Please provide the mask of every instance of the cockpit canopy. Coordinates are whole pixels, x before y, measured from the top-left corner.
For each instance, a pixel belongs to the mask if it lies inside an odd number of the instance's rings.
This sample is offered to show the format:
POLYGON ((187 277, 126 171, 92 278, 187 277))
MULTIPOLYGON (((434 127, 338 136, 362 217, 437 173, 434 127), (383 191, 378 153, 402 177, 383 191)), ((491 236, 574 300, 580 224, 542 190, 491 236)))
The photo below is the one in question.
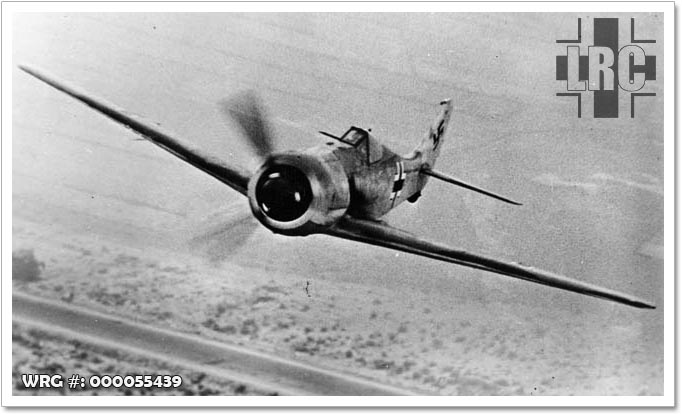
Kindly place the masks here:
POLYGON ((351 145, 356 147, 360 144, 366 139, 369 134, 368 131, 355 127, 351 127, 344 135, 339 138, 340 141, 351 145))
POLYGON ((367 159, 369 164, 379 161, 383 155, 383 145, 376 140, 369 131, 352 125, 338 140, 346 144, 350 145, 367 154, 367 159))

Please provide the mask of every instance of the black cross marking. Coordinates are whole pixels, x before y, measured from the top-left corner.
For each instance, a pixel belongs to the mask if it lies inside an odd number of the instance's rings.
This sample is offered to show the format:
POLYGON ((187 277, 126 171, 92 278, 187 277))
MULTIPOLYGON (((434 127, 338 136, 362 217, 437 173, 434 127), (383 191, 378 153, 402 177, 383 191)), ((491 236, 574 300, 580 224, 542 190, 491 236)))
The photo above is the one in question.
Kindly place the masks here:
POLYGON ((437 148, 439 144, 441 136, 444 130, 444 120, 443 118, 440 122, 436 131, 432 131, 433 148, 434 152, 437 148))
POLYGON ((395 205, 395 200, 399 197, 404 185, 406 176, 404 169, 403 161, 397 161, 396 166, 397 170, 394 176, 394 181, 391 196, 390 194, 390 199, 395 205))

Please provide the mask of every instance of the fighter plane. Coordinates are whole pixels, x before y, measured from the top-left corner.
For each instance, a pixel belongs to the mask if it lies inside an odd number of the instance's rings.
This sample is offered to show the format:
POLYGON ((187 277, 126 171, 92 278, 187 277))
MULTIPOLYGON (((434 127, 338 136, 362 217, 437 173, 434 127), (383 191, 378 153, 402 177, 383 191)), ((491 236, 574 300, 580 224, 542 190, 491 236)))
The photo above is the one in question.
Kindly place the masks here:
POLYGON ((382 144, 369 130, 353 126, 340 136, 320 131, 329 141, 306 150, 277 152, 273 150, 273 136, 259 101, 253 93, 243 94, 225 108, 261 160, 260 167, 253 173, 242 167, 230 164, 175 136, 158 125, 57 79, 44 71, 20 64, 20 69, 130 129, 149 141, 208 174, 248 198, 252 213, 264 226, 273 232, 289 236, 302 236, 322 234, 383 247, 499 274, 616 302, 639 308, 656 308, 653 304, 633 296, 532 267, 468 252, 431 241, 393 227, 382 221, 382 217, 405 201, 413 203, 419 199, 428 180, 432 177, 515 205, 519 203, 434 170, 434 166, 441 150, 453 110, 450 99, 440 102, 440 111, 423 138, 412 152, 402 157, 382 144))

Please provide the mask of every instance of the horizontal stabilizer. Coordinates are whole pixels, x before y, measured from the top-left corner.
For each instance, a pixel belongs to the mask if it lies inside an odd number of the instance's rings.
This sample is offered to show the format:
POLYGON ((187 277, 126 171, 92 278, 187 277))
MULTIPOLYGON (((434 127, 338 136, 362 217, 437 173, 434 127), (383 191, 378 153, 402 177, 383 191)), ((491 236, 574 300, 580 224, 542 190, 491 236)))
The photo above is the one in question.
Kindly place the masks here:
POLYGON ((485 190, 449 176, 431 169, 422 169, 420 173, 433 177, 452 184, 457 185, 470 190, 480 193, 499 200, 510 204, 517 205, 522 205, 522 204, 489 191, 485 190))

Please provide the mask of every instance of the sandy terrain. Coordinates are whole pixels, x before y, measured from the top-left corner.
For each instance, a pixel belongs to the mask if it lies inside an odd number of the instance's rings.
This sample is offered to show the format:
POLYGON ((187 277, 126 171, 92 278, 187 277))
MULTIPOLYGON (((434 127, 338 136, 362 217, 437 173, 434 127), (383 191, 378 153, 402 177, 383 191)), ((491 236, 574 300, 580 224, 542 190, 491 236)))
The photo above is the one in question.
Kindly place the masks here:
MULTIPOLYGON (((369 127, 396 149, 406 152, 421 136, 444 94, 455 98, 457 115, 438 168, 524 202, 517 208, 433 182, 417 205, 401 207, 386 218, 393 224, 443 242, 553 270, 650 299, 659 306, 655 311, 643 311, 471 270, 321 236, 293 240, 270 234, 250 220, 246 199, 18 71, 15 75, 13 135, 13 250, 30 249, 45 266, 38 281, 14 281, 14 288, 153 324, 245 346, 435 394, 462 395, 620 395, 661 394, 663 389, 662 130, 662 91, 635 121, 576 119, 569 104, 555 97, 554 58, 561 27, 573 27, 574 16, 519 15, 377 16, 274 15, 186 16, 18 16, 15 21, 15 60, 32 62, 136 112, 167 125, 180 135, 243 165, 253 165, 233 126, 222 121, 215 103, 237 90, 256 88, 265 97, 281 140, 278 148, 298 148, 318 143, 317 128, 339 133, 352 124, 369 127)), ((13 349, 15 361, 28 353, 21 341, 13 349)), ((57 363, 69 368, 75 363, 69 355, 57 363)), ((50 341, 56 348, 74 346, 50 341)), ((125 362, 110 369, 125 370, 125 362)))
MULTIPOLYGON (((575 314, 582 321, 580 331, 565 335, 572 323, 557 323, 551 326, 538 322, 538 311, 519 306, 517 313, 500 312, 493 301, 461 297, 453 301, 420 292, 398 292, 389 288, 360 286, 225 264, 216 269, 190 257, 163 258, 164 254, 106 243, 97 248, 83 248, 86 237, 59 235, 69 242, 39 251, 46 268, 38 281, 15 283, 17 289, 122 316, 138 321, 200 335, 372 378, 388 383, 446 395, 611 394, 647 394, 655 391, 639 381, 648 376, 647 384, 653 384, 662 367, 648 364, 652 358, 630 343, 635 337, 625 325, 589 316, 576 308, 575 314), (618 351, 588 349, 595 344, 618 344, 618 351), (593 383, 595 364, 613 371, 601 373, 598 384, 593 383)), ((561 318, 563 313, 545 309, 541 314, 561 318)), ((29 230, 18 239, 32 238, 29 230)), ((43 240, 44 247, 51 244, 49 240, 43 240)))

